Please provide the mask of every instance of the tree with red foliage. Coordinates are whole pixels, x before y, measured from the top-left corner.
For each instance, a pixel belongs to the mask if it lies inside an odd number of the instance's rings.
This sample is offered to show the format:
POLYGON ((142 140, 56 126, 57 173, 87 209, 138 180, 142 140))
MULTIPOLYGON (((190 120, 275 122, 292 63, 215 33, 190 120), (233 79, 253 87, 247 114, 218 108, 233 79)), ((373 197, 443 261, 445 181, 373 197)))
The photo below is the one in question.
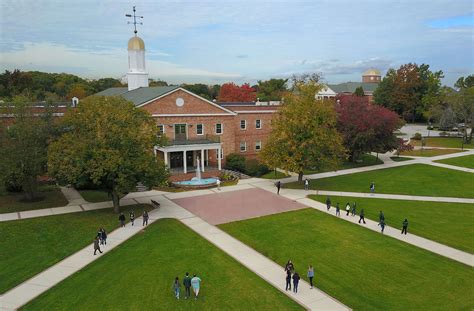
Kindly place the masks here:
POLYGON ((338 115, 337 126, 338 130, 343 137, 345 147, 349 152, 350 156, 350 160, 355 161, 363 154, 371 151, 382 153, 395 149, 399 146, 398 139, 393 133, 404 124, 396 113, 383 107, 370 104, 367 98, 350 95, 348 96, 339 97, 336 106, 336 110, 338 115))
POLYGON ((233 83, 226 83, 221 86, 220 91, 218 97, 218 102, 251 102, 256 100, 256 90, 252 88, 249 84, 246 83, 241 86, 239 86, 233 83))
POLYGON ((400 153, 405 152, 412 151, 414 148, 414 146, 409 143, 405 143, 405 142, 403 139, 399 138, 398 141, 397 153, 397 157, 399 157, 400 153))

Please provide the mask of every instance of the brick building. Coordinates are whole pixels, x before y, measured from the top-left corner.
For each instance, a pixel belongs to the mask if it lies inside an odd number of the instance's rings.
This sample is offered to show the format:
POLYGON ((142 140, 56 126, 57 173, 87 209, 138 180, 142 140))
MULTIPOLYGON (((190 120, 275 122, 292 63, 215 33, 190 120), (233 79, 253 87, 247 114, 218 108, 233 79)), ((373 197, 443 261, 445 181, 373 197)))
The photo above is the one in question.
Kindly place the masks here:
POLYGON ((166 87, 140 87, 129 91, 128 88, 110 88, 95 95, 105 96, 120 96, 134 103, 137 108, 144 109, 150 113, 155 120, 160 133, 168 138, 168 145, 155 147, 156 155, 162 159, 172 172, 186 173, 196 169, 198 158, 204 171, 209 167, 214 167, 220 170, 225 163, 226 156, 231 153, 238 153, 248 158, 255 158, 265 143, 271 130, 271 120, 278 107, 274 105, 264 105, 260 103, 216 103, 203 98, 178 86, 168 86, 166 87))

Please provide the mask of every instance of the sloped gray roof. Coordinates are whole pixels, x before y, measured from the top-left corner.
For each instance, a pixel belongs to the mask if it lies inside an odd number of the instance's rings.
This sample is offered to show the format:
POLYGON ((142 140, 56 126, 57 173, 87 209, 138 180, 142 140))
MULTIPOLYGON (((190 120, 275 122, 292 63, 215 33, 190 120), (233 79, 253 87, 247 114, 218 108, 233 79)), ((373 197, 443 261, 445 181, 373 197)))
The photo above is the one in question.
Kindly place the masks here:
POLYGON ((360 87, 361 85, 365 93, 366 92, 372 93, 377 87, 378 85, 379 84, 375 83, 351 82, 344 82, 346 83, 335 84, 331 84, 327 86, 337 93, 354 93, 356 88, 360 87))
POLYGON ((107 89, 94 95, 103 96, 120 96, 132 102, 137 106, 149 101, 155 98, 159 97, 176 89, 180 86, 161 86, 157 87, 141 87, 130 91, 125 87, 116 87, 107 89))

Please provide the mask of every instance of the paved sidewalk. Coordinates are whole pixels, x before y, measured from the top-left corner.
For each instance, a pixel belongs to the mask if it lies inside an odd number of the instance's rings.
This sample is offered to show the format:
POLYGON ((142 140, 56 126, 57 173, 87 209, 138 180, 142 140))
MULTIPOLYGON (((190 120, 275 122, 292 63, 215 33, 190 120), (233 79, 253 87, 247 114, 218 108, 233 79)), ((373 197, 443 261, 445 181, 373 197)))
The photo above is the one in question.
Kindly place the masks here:
MULTIPOLYGON (((68 204, 68 205, 61 207, 41 209, 18 212, 0 214, 0 222, 4 221, 8 221, 40 217, 79 212, 99 209, 110 208, 114 207, 112 201, 104 201, 106 202, 89 203, 87 202, 83 204, 75 205, 68 204)), ((168 192, 152 190, 151 191, 139 192, 131 193, 126 196, 120 200, 121 206, 126 206, 131 205, 138 204, 136 198, 144 198, 163 194, 168 192)), ((145 203, 150 204, 149 198, 145 203)))
MULTIPOLYGON (((272 285, 300 304, 310 310, 348 310, 350 309, 317 288, 309 289, 309 284, 301 279, 298 295, 285 291, 284 284, 285 274, 282 267, 216 227, 209 224, 163 196, 159 195, 150 198, 158 201, 161 205, 160 209, 149 212, 150 224, 161 218, 174 218, 178 219, 191 229, 212 243, 272 285)), ((93 244, 90 245, 12 289, 0 297, 0 309, 5 310, 13 310, 17 309, 102 256, 103 254, 93 255, 93 244)), ((107 253, 142 230, 141 217, 138 217, 133 227, 128 223, 125 228, 119 228, 108 234, 107 245, 102 250, 107 253)), ((150 197, 141 197, 136 199, 140 203, 147 203, 150 197)))
MULTIPOLYGON (((54 265, 21 284, 10 290, 0 297, 0 310, 14 310, 19 308, 28 302, 92 262, 104 255, 99 253, 95 257, 93 254, 93 243, 54 265)), ((103 252, 107 253, 143 229, 142 225, 142 218, 138 217, 135 222, 135 227, 128 223, 125 228, 119 228, 108 234, 106 247, 102 247, 103 252)), ((177 210, 163 202, 163 196, 153 197, 153 199, 159 200, 162 205, 160 210, 153 210, 148 213, 150 217, 149 222, 150 224, 160 218, 172 217, 183 218, 192 216, 185 210, 177 210)), ((149 198, 141 198, 144 204, 149 198)))
POLYGON ((75 189, 71 187, 60 187, 60 189, 63 194, 68 201, 69 202, 68 205, 77 205, 89 203, 85 200, 84 200, 80 193, 75 189))
MULTIPOLYGON (((418 247, 454 260, 470 266, 474 268, 474 255, 473 255, 431 240, 423 238, 419 236, 408 233, 407 235, 402 235, 401 230, 389 226, 385 226, 384 235, 389 236, 396 239, 413 245, 418 247)), ((359 216, 345 216, 342 212, 339 218, 357 225, 362 226, 370 230, 380 232, 380 228, 376 222, 366 218, 366 224, 358 224, 359 216)), ((306 198, 304 199, 298 199, 297 202, 313 208, 330 215, 337 217, 334 213, 335 209, 333 208, 328 212, 325 204, 306 198)))
MULTIPOLYGON (((284 268, 218 228, 206 222, 200 218, 196 216, 182 219, 181 220, 184 224, 210 242, 219 248, 253 272, 297 302, 310 310, 350 310, 344 305, 320 290, 316 288, 311 289, 308 283, 302 279, 297 294, 285 290, 285 275, 284 268)), ((171 204, 175 204, 174 209, 179 210, 184 209, 170 200, 171 204)))

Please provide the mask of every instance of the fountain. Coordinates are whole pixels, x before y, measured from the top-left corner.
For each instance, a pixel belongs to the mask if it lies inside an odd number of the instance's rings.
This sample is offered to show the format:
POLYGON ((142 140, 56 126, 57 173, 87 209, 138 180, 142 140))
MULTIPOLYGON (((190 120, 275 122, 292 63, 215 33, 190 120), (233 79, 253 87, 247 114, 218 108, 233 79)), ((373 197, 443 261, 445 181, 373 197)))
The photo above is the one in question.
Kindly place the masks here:
POLYGON ((197 162, 196 169, 196 176, 192 178, 191 179, 191 180, 175 182, 174 183, 176 186, 186 188, 204 188, 208 187, 213 186, 216 184, 217 180, 218 179, 213 177, 209 178, 205 178, 203 179, 201 175, 200 159, 201 158, 197 157, 196 162, 197 162))

